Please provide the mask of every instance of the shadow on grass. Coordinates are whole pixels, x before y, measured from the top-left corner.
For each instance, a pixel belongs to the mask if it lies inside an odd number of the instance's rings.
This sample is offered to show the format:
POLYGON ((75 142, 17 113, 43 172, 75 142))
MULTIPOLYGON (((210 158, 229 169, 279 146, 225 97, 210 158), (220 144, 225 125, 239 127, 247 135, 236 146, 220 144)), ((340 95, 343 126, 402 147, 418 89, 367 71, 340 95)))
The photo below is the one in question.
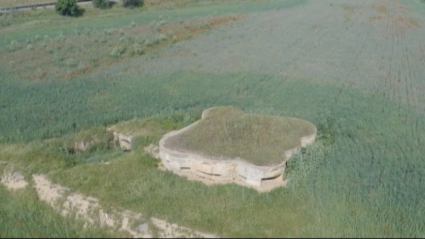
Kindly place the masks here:
POLYGON ((118 3, 114 1, 109 1, 107 4, 107 8, 111 8, 118 3))
POLYGON ((132 10, 132 8, 143 7, 144 5, 144 0, 123 0, 123 6, 127 8, 131 8, 132 10))
POLYGON ((102 10, 110 9, 115 5, 118 3, 116 1, 106 0, 93 0, 92 3, 95 8, 104 9, 102 10))
POLYGON ((73 15, 71 15, 75 17, 79 17, 81 16, 85 13, 85 9, 77 7, 77 9, 75 10, 73 15))

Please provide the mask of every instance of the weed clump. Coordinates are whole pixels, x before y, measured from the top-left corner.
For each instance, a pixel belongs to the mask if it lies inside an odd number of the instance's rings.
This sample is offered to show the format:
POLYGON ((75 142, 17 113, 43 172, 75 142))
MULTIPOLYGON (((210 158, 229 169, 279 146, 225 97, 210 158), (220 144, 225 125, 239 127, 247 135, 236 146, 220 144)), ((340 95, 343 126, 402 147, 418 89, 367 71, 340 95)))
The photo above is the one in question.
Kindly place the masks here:
POLYGON ((143 46, 139 43, 134 43, 133 45, 133 49, 134 53, 138 54, 139 55, 144 54, 144 50, 143 46))
POLYGON ((106 29, 103 31, 105 35, 109 36, 113 34, 113 30, 109 29, 106 29))
POLYGON ((126 48, 126 47, 122 45, 117 45, 119 46, 114 47, 110 54, 112 56, 116 58, 119 57, 125 52, 126 48))
POLYGON ((17 41, 16 40, 12 40, 11 42, 7 47, 8 51, 11 52, 18 50, 20 47, 17 41))

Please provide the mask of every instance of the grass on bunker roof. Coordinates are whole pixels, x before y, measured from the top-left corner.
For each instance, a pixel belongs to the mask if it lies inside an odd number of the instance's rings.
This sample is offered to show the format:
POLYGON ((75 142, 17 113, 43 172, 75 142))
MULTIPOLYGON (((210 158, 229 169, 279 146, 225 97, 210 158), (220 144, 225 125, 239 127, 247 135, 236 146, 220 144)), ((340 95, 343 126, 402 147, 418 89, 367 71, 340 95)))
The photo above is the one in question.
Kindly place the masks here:
POLYGON ((285 151, 299 147, 301 144, 301 137, 308 136, 316 133, 316 129, 314 125, 305 120, 289 117, 284 117, 255 114, 247 114, 240 110, 234 107, 217 107, 210 109, 207 116, 189 130, 170 138, 166 142, 166 146, 179 150, 188 150, 203 154, 215 158, 226 159, 239 158, 260 166, 279 164, 287 160, 285 156, 285 151))

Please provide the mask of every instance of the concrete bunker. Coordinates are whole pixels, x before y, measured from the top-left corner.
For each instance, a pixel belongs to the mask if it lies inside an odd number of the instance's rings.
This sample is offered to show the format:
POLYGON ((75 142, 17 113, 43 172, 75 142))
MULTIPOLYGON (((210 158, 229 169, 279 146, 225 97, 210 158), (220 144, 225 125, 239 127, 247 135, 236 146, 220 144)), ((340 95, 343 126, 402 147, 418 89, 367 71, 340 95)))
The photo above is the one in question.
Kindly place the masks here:
POLYGON ((248 114, 232 106, 223 106, 205 109, 200 120, 182 129, 165 134, 159 142, 159 156, 165 168, 181 176, 193 177, 208 181, 212 184, 217 183, 236 183, 241 185, 253 187, 259 191, 266 191, 286 184, 282 176, 285 170, 287 160, 302 148, 314 142, 317 132, 316 126, 307 121, 290 117, 267 116, 248 114))

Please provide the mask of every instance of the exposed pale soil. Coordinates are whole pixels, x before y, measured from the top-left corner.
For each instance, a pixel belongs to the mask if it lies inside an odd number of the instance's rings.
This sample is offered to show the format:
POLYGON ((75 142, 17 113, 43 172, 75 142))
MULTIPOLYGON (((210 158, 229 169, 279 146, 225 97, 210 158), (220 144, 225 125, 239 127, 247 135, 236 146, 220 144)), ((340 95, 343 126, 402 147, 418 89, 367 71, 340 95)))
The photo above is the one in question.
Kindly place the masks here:
POLYGON ((29 184, 23 179, 18 179, 14 177, 13 177, 11 173, 7 173, 7 174, 2 176, 0 180, 0 184, 1 183, 7 187, 9 189, 14 190, 23 189, 29 184))

